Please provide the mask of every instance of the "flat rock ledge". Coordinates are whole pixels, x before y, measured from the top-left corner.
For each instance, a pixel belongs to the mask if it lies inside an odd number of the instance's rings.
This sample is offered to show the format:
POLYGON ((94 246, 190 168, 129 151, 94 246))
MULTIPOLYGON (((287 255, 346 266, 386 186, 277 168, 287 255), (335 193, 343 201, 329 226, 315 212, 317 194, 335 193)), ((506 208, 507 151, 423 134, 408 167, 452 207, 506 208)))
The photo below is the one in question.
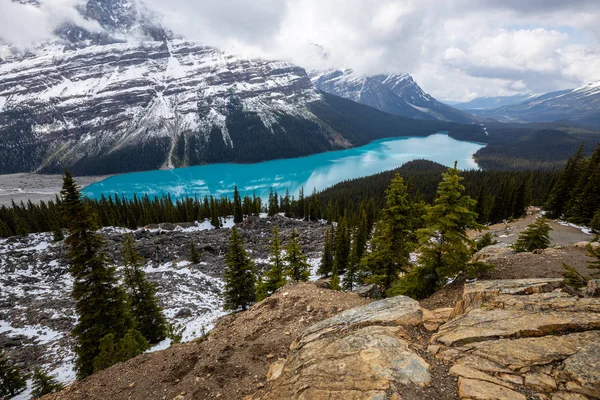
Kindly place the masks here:
POLYGON ((389 298, 346 311, 310 327, 293 342, 288 358, 271 364, 266 385, 249 399, 320 399, 425 400, 434 399, 495 400, 583 400, 600 398, 600 298, 581 298, 567 293, 562 279, 526 279, 473 282, 466 285, 462 300, 453 308, 430 310, 422 309, 417 302, 406 297, 389 298))

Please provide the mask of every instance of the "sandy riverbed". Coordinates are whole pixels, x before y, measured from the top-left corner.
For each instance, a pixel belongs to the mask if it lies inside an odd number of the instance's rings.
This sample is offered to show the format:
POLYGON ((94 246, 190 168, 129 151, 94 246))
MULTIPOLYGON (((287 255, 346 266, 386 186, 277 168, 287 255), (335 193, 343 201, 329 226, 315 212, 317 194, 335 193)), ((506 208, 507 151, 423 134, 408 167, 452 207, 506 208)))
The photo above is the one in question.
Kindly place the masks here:
MULTIPOLYGON (((23 201, 24 203, 30 200, 33 202, 46 201, 54 199, 55 195, 59 193, 62 186, 62 175, 45 175, 29 173, 19 173, 15 174, 0 175, 0 205, 10 205, 13 199, 16 203, 23 201)), ((82 188, 90 184, 97 182, 106 178, 108 176, 83 176, 79 177, 75 177, 77 184, 82 188)))

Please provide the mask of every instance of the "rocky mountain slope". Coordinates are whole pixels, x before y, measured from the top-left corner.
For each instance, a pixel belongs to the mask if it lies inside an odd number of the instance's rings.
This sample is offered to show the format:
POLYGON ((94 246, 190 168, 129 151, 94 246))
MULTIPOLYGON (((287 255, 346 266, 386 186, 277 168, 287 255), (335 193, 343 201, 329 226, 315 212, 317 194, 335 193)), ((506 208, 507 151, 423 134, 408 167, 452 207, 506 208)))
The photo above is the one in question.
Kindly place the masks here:
POLYGON ((311 79, 317 88, 325 92, 349 99, 378 109, 389 113, 412 118, 461 122, 468 123, 473 121, 472 116, 440 102, 422 90, 409 74, 383 74, 371 76, 361 76, 350 69, 345 70, 323 71, 309 71, 311 79))
POLYGON ((369 110, 349 111, 354 106, 335 101, 317 90, 304 69, 287 62, 246 59, 209 47, 175 38, 161 27, 137 2, 126 0, 89 0, 79 10, 87 25, 92 24, 95 29, 70 22, 56 29, 57 40, 40 44, 25 52, 4 45, 0 45, 0 173, 27 172, 57 173, 67 165, 74 174, 94 175, 221 162, 256 162, 268 159, 298 156, 359 145, 380 137, 430 134, 440 130, 448 130, 451 126, 435 124, 425 126, 398 117, 391 122, 392 128, 379 126, 377 121, 388 118, 369 110), (362 124, 370 127, 365 131, 352 128, 362 124))
POLYGON ((597 128, 600 127, 600 81, 590 83, 575 89, 548 93, 540 96, 534 97, 515 105, 508 105, 492 110, 473 111, 476 115, 494 119, 504 122, 550 122, 564 120, 572 121, 583 125, 597 128))
MULTIPOLYGON (((70 294, 72 283, 62 242, 54 243, 51 234, 42 233, 0 240, 0 349, 5 349, 24 370, 30 371, 35 367, 41 367, 58 375, 61 381, 69 383, 74 380, 73 364, 74 360, 73 341, 68 335, 75 323, 74 304, 70 294)), ((157 283, 159 297, 168 320, 184 327, 183 340, 188 341, 198 337, 212 328, 214 319, 223 315, 221 294, 223 287, 222 274, 224 267, 224 257, 227 253, 232 219, 226 219, 224 229, 214 230, 209 222, 190 224, 150 226, 133 231, 120 228, 104 228, 101 232, 106 242, 106 250, 118 266, 125 233, 132 233, 139 251, 147 261, 144 269, 149 279, 157 283), (189 248, 192 241, 202 254, 200 264, 189 263, 189 248)), ((325 226, 318 222, 297 221, 277 216, 268 218, 264 214, 262 218, 252 217, 238 225, 247 249, 258 269, 267 267, 269 244, 273 227, 280 227, 280 236, 285 243, 293 228, 298 231, 302 245, 315 272, 319 261, 325 226)), ((169 347, 167 340, 152 350, 169 347)))
POLYGON ((530 98, 537 97, 532 94, 518 94, 516 95, 508 96, 486 97, 479 97, 466 102, 454 103, 447 103, 455 108, 471 113, 483 110, 493 110, 505 106, 515 105, 521 103, 530 98))

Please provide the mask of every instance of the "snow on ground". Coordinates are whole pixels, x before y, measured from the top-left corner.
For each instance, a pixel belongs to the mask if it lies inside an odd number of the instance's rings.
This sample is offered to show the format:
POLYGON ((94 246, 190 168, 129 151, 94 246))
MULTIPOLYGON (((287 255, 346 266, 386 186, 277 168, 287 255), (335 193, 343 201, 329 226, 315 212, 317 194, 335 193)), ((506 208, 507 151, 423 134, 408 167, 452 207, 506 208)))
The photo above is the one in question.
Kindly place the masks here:
POLYGON ((592 234, 592 230, 590 228, 583 226, 578 225, 565 221, 560 220, 556 220, 556 221, 559 225, 571 227, 578 229, 585 234, 592 234))

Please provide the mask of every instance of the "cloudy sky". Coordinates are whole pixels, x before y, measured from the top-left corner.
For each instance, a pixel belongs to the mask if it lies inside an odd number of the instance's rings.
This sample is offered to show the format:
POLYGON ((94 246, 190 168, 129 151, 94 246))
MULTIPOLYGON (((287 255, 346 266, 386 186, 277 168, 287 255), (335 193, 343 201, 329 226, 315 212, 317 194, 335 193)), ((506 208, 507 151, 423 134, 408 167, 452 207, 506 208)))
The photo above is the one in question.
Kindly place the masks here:
MULTIPOLYGON (((521 92, 543 92, 573 87, 600 79, 600 0, 168 0, 141 0, 161 18, 162 22, 175 33, 199 42, 220 47, 245 56, 287 59, 307 68, 328 68, 351 67, 363 74, 409 72, 426 91, 443 100, 467 100, 481 96, 509 95, 521 92)), ((79 18, 74 8, 80 0, 42 0, 42 7, 36 10, 16 4, 11 0, 0 0, 0 38, 21 46, 47 38, 55 25, 64 20, 74 20, 81 24, 94 25, 79 18)))

